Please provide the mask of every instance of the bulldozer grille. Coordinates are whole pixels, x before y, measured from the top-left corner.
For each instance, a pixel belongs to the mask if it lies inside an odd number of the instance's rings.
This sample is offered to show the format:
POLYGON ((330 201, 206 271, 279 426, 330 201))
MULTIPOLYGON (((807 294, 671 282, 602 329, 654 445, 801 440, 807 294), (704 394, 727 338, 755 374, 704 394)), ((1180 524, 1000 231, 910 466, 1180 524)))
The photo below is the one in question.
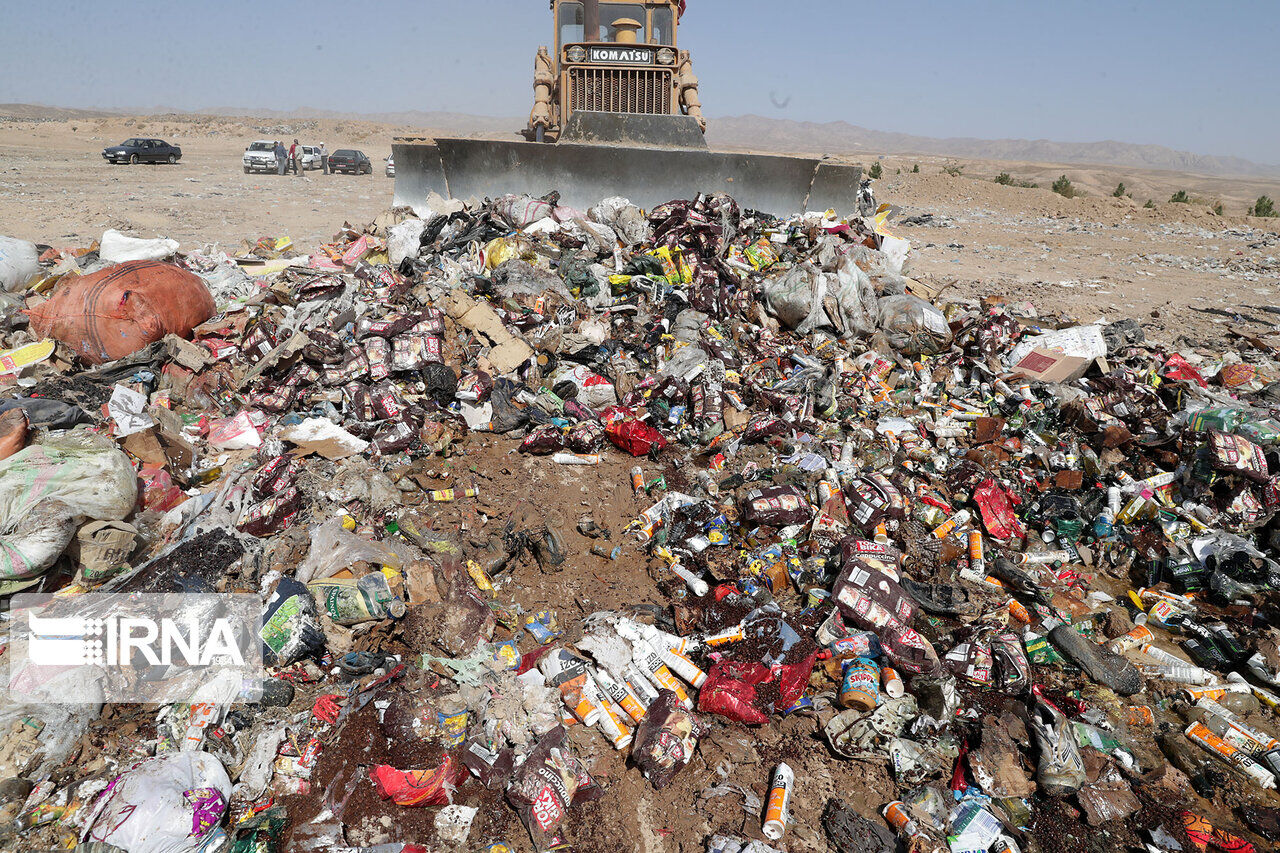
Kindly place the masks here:
POLYGON ((670 114, 672 94, 671 76, 669 71, 650 69, 615 69, 582 67, 569 69, 570 95, 570 111, 579 110, 643 114, 670 114))

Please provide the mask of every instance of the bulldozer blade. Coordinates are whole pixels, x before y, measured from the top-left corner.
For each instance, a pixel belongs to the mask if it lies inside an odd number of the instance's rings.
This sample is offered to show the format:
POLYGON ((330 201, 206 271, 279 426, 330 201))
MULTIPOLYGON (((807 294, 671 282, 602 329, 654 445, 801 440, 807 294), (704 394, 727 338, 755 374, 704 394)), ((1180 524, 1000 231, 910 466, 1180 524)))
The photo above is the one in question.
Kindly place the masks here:
POLYGON ((396 168, 395 203, 422 206, 431 190, 453 199, 494 198, 510 193, 540 197, 554 190, 561 193, 561 203, 583 210, 609 196, 623 196, 645 209, 698 192, 727 192, 745 208, 783 215, 798 211, 834 209, 844 215, 855 210, 861 168, 818 158, 656 147, 636 147, 568 142, 549 144, 532 142, 441 138, 432 143, 398 142, 393 145, 396 168))

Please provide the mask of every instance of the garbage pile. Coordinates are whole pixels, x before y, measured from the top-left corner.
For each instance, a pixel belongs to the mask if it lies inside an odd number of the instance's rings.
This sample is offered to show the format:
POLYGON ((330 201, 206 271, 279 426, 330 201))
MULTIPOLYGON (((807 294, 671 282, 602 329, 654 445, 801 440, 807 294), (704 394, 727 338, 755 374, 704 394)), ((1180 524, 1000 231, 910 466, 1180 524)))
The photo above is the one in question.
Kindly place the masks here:
POLYGON ((281 236, 194 251, 113 233, 89 248, 3 244, 7 399, 0 406, 0 593, 54 592, 61 602, 90 593, 260 594, 266 677, 259 691, 152 706, 5 702, 0 708, 0 830, 5 848, 158 851, 680 850, 685 851, 1235 851, 1271 849, 1280 835, 1280 636, 1275 627, 1280 495, 1280 385, 1267 349, 1209 357, 1147 340, 1137 322, 1081 324, 1016 302, 959 299, 911 277, 909 251, 883 206, 874 217, 768 216, 718 194, 671 202, 646 213, 618 197, 577 212, 550 196, 396 209, 305 254, 281 236))

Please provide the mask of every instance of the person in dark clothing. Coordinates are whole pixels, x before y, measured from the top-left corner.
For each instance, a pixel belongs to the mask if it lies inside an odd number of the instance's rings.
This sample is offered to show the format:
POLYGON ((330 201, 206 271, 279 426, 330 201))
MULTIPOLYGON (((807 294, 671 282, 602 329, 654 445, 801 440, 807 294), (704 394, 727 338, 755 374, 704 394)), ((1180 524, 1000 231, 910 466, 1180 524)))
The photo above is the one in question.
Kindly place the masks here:
POLYGON ((274 153, 277 164, 278 175, 283 176, 286 172, 287 152, 282 142, 277 140, 275 144, 274 153))

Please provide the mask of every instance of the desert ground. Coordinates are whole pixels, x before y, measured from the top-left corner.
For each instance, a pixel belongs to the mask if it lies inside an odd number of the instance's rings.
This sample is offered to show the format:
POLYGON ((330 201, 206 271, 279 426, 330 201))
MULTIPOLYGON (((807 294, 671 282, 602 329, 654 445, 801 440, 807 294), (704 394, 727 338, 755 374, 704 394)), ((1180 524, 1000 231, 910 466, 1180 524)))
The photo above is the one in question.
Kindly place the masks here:
MULTIPOLYGON (((1280 326, 1280 315, 1270 310, 1280 289, 1280 220, 1240 216, 1260 194, 1280 199, 1280 181, 1222 178, 1167 171, 974 160, 895 154, 879 158, 884 176, 874 184, 877 200, 899 207, 894 228, 913 243, 912 274, 965 296, 993 295, 1032 302, 1039 311, 1061 313, 1082 321, 1136 317, 1157 338, 1211 355, 1232 344, 1231 331, 1258 335, 1280 326), (1084 196, 1068 199, 1049 191, 1050 183, 1064 173, 1084 196), (999 185, 992 179, 1004 171, 1039 188, 999 185), (1167 201, 1176 190, 1186 190, 1193 203, 1177 204, 1167 201), (1110 193, 1122 180, 1132 197, 1114 198, 1110 193), (1226 215, 1214 215, 1211 205, 1221 202, 1226 215)), ((0 232, 56 246, 88 244, 110 227, 138 236, 168 236, 190 249, 215 243, 228 248, 266 235, 288 235, 303 249, 325 242, 344 222, 363 224, 391 205, 393 182, 382 172, 394 135, 429 135, 429 130, 358 121, 233 118, 180 115, 49 120, 0 119, 0 232), (260 138, 326 142, 330 150, 351 146, 363 150, 375 164, 373 176, 242 174, 240 156, 250 141, 260 138), (100 151, 133 135, 156 136, 182 146, 184 156, 178 165, 112 166, 101 159, 100 151)))

